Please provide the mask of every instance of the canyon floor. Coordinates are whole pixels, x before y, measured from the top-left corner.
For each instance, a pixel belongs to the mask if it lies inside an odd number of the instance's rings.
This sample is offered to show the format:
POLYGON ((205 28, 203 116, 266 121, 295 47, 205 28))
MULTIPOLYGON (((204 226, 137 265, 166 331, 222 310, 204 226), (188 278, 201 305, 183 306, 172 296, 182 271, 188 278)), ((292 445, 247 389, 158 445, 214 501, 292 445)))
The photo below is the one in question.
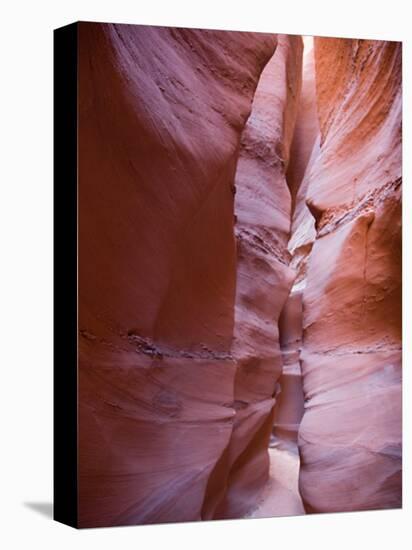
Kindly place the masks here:
POLYGON ((269 449, 270 465, 268 482, 264 488, 256 508, 245 517, 250 518, 262 518, 292 516, 305 514, 305 512, 299 492, 298 487, 298 481, 300 460, 296 445, 278 440, 269 449))

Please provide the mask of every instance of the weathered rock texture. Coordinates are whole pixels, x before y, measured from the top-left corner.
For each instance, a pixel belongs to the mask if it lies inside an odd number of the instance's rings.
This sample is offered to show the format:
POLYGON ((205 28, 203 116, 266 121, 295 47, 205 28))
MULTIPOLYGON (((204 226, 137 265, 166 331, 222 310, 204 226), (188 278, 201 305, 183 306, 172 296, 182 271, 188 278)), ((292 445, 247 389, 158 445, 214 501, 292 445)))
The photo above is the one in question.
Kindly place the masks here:
POLYGON ((280 35, 276 52, 264 70, 255 93, 251 115, 243 132, 235 182, 236 186, 235 205, 237 248, 237 274, 234 337, 232 352, 236 365, 234 392, 236 415, 227 459, 230 467, 226 496, 217 509, 216 517, 240 517, 249 511, 256 503, 257 490, 262 490, 269 476, 268 444, 273 422, 273 409, 279 388, 278 381, 282 371, 282 358, 279 345, 278 320, 294 279, 294 272, 288 267, 290 256, 287 250, 290 229, 291 199, 285 175, 296 117, 301 83, 302 51, 302 38, 280 35))
MULTIPOLYGON (((307 512, 327 512, 399 507, 401 503, 401 190, 401 45, 396 43, 361 40, 315 38, 316 101, 320 130, 320 147, 306 168, 304 197, 315 220, 316 241, 307 248, 308 268, 300 269, 299 287, 303 289, 303 326, 304 340, 301 358, 304 381, 305 410, 299 433, 301 461, 300 490, 307 512)), ((291 249, 299 250, 299 238, 293 234, 291 249)))
MULTIPOLYGON (((242 244, 239 253, 245 256, 243 271, 254 265, 271 290, 278 286, 271 310, 261 289, 237 291, 235 312, 236 277, 241 282, 242 274, 236 272, 236 246, 234 232, 234 182, 241 137, 260 75, 276 46, 275 35, 92 24, 80 24, 79 37, 79 516, 80 526, 91 526, 198 520, 222 515, 237 515, 237 497, 246 508, 268 470, 265 454, 276 380, 280 367, 277 347, 269 350, 269 340, 277 345, 276 315, 287 295, 291 278, 282 256, 288 230, 289 198, 281 176, 292 129, 296 99, 283 82, 286 66, 293 67, 292 85, 299 86, 298 39, 284 40, 279 55, 280 84, 273 80, 274 95, 281 112, 275 115, 276 127, 269 147, 272 157, 257 146, 252 156, 261 155, 277 168, 269 181, 259 181, 266 212, 263 222, 282 232, 267 244, 255 235, 256 254, 248 258, 242 244), (234 326, 236 339, 242 330, 239 318, 249 300, 252 312, 270 317, 270 325, 263 335, 255 334, 264 348, 260 353, 232 346, 234 326), (257 470, 246 488, 244 475, 257 470), (269 215, 280 213, 280 220, 271 220, 269 215), (236 504, 230 489, 236 486, 236 504)), ((250 213, 248 222, 238 210, 244 232, 260 212, 250 213)), ((263 323, 257 319, 256 331, 263 323)))

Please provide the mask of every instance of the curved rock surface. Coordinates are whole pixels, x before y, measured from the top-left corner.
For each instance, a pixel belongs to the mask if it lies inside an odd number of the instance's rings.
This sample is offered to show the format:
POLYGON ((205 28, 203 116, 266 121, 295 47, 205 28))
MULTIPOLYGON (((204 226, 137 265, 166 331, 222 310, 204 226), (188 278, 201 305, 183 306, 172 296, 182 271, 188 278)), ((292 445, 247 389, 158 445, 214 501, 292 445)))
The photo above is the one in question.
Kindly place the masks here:
POLYGON ((304 512, 296 484, 298 454, 282 454, 282 446, 267 451, 272 430, 296 449, 297 430, 301 463, 299 487, 306 512, 325 512, 396 507, 401 505, 401 45, 389 42, 317 38, 312 49, 307 38, 302 74, 302 38, 282 35, 83 23, 79 24, 79 524, 84 527, 184 521, 279 514, 304 512))
POLYGON ((316 238, 309 256, 308 268, 301 278, 303 293, 303 324, 304 342, 301 357, 304 382, 305 410, 299 433, 301 461, 300 490, 307 512, 326 512, 401 507, 401 191, 401 45, 397 43, 359 40, 315 38, 316 92, 320 132, 320 148, 309 170, 305 199, 315 220, 316 238))
POLYGON ((243 517, 256 503, 256 492, 263 489, 269 475, 268 445, 273 423, 273 410, 279 389, 279 380, 282 370, 282 357, 279 344, 278 320, 294 279, 294 272, 289 267, 290 258, 287 247, 290 229, 291 199, 285 175, 289 159, 289 151, 296 119, 301 83, 302 53, 302 38, 279 35, 277 50, 263 71, 254 98, 251 115, 243 132, 235 182, 236 186, 235 205, 237 249, 237 274, 234 337, 232 352, 236 365, 234 392, 236 415, 227 459, 230 467, 226 496, 216 511, 216 517, 223 518, 243 517))
POLYGON ((275 35, 81 23, 79 29, 79 393, 80 408, 79 433, 79 520, 82 527, 93 526, 197 520, 212 516, 226 486, 230 467, 227 456, 236 411, 234 389, 237 366, 230 353, 233 338, 236 273, 236 250, 234 234, 233 187, 241 136, 260 74, 276 48, 275 35))

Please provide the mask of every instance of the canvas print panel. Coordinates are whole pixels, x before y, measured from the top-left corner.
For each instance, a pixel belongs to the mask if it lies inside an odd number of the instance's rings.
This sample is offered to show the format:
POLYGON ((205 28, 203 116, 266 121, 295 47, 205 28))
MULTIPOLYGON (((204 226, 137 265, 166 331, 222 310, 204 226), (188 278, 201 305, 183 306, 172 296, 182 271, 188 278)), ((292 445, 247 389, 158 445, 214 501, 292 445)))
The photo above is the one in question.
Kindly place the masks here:
POLYGON ((397 508, 401 504, 401 44, 396 42, 106 24, 80 23, 78 27, 78 117, 79 477, 79 526, 90 527, 397 508))

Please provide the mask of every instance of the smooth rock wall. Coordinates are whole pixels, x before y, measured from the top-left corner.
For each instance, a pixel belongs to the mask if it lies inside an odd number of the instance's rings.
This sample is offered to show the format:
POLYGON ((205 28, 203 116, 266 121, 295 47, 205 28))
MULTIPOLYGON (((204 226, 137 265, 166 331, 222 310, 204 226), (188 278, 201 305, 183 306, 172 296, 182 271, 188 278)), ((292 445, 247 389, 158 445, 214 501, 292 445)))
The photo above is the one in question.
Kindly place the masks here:
POLYGON ((236 246, 234 232, 234 182, 241 135, 249 113, 260 74, 276 48, 276 36, 252 33, 205 31, 123 25, 80 23, 79 31, 79 523, 83 527, 198 520, 211 516, 228 482, 230 465, 226 458, 236 413, 234 389, 238 367, 231 354, 233 336, 236 275, 236 246))
POLYGON ((236 413, 233 432, 228 451, 230 471, 225 499, 216 510, 215 517, 226 518, 243 516, 255 506, 257 490, 263 490, 269 474, 268 444, 273 424, 273 409, 279 389, 279 380, 282 370, 282 359, 279 343, 278 320, 294 279, 294 273, 289 267, 290 257, 287 248, 290 229, 291 199, 285 176, 289 159, 289 151, 296 119, 301 84, 302 38, 279 35, 276 52, 263 71, 254 98, 251 115, 243 132, 235 182, 236 186, 235 204, 237 251, 237 281, 236 288, 234 338, 232 352, 236 367, 234 394, 236 413))
POLYGON ((298 437, 301 461, 300 488, 306 512, 322 512, 397 507, 401 502, 401 45, 396 43, 361 40, 316 38, 313 50, 306 53, 302 80, 302 38, 252 33, 81 23, 79 32, 79 522, 84 527, 243 517, 251 513, 268 486, 269 463, 268 444, 273 426, 294 439, 304 406, 298 437))
POLYGON ((401 507, 401 135, 401 45, 397 43, 361 40, 315 38, 316 93, 320 130, 320 149, 310 170, 305 199, 315 220, 316 237, 302 281, 303 295, 303 350, 301 356, 306 410, 298 433, 301 459, 300 488, 306 512, 329 512, 401 507))

